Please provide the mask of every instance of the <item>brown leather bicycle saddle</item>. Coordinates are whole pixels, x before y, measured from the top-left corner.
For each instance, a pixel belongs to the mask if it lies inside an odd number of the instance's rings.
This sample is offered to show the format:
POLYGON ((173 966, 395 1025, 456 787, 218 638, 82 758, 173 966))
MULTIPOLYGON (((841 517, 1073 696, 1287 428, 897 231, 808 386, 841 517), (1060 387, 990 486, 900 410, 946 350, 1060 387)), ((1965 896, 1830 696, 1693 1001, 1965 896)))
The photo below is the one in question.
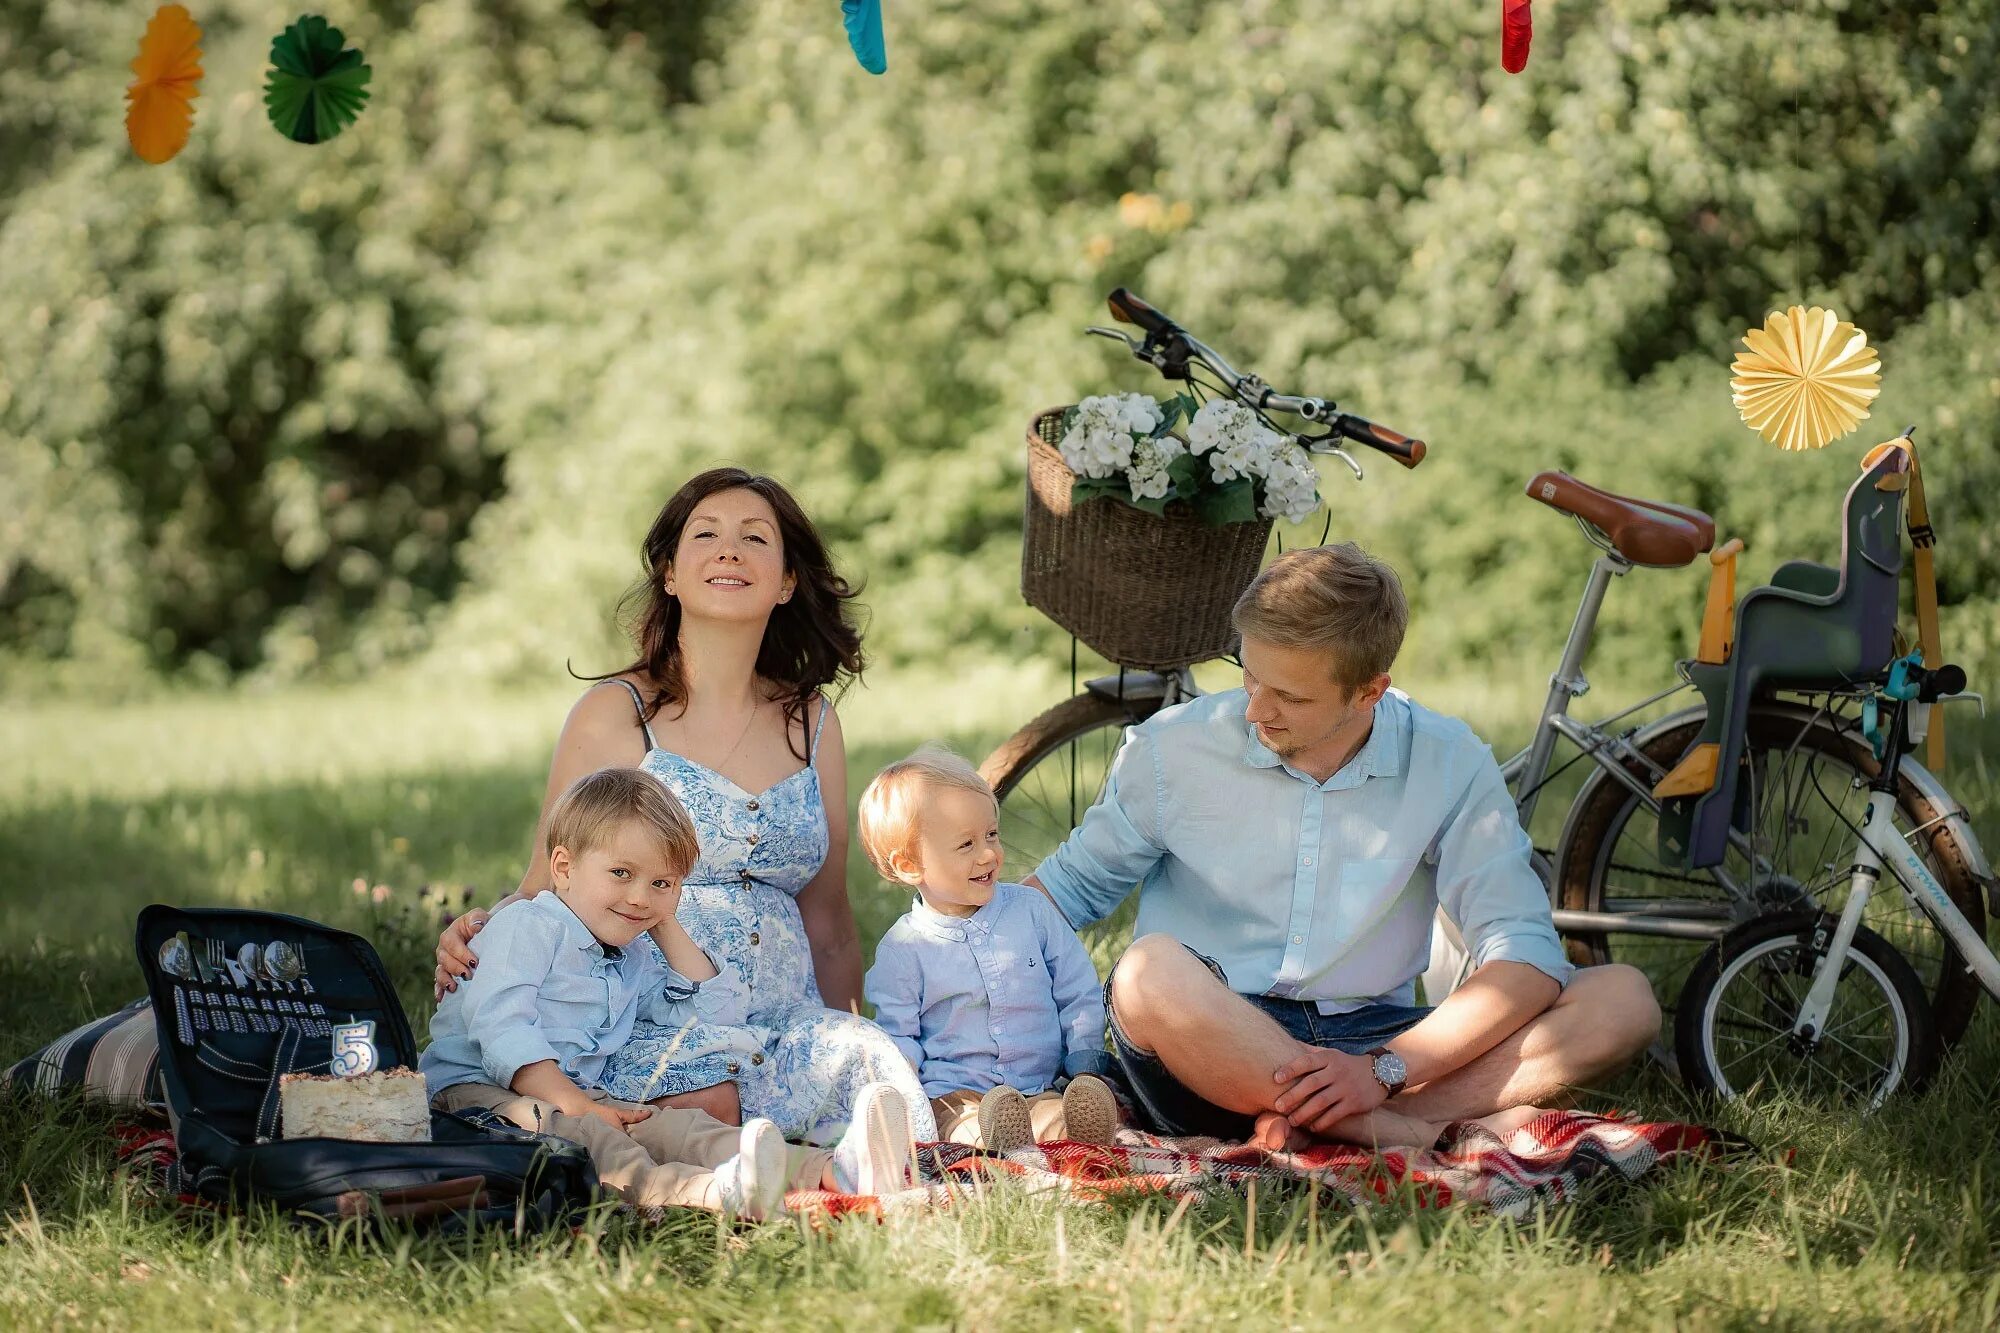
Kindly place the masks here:
POLYGON ((1715 535, 1714 519, 1692 508, 1620 495, 1592 487, 1563 472, 1552 470, 1538 473, 1525 488, 1529 496, 1557 510, 1574 515, 1602 531, 1619 553, 1635 564, 1657 567, 1682 567, 1713 547, 1715 535))

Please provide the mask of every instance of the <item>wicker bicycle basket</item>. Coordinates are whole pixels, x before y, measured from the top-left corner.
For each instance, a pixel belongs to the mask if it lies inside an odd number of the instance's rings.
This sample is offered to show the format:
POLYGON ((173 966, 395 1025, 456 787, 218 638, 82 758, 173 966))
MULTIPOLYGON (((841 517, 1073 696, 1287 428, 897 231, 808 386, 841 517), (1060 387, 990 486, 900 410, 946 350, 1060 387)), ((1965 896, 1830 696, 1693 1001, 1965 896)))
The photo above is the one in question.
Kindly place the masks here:
POLYGON ((1163 518, 1105 496, 1071 505, 1073 474, 1056 448, 1065 408, 1054 408, 1034 416, 1027 431, 1028 462, 1021 587, 1025 600, 1111 662, 1135 669, 1170 670, 1233 652, 1238 641, 1229 616, 1236 600, 1258 571, 1273 524, 1268 518, 1210 528, 1184 504, 1171 505, 1163 518))

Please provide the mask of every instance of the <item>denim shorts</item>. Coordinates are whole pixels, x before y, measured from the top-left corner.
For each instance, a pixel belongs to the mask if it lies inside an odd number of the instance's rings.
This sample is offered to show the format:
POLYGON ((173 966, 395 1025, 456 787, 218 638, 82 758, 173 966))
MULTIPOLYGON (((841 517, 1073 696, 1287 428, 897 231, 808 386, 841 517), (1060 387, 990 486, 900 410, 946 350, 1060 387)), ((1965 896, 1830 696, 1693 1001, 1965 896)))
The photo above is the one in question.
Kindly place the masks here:
MULTIPOLYGON (((1111 982, 1106 979, 1104 996, 1114 1054, 1124 1081, 1149 1128, 1166 1136, 1203 1135, 1238 1142, 1248 1137, 1254 1125, 1254 1117, 1214 1105, 1182 1085, 1154 1054, 1137 1049, 1123 1033, 1111 1004, 1111 982)), ((1378 1047, 1413 1027, 1432 1012, 1431 1007, 1373 1004, 1342 1014, 1321 1014, 1314 1002, 1245 994, 1243 998, 1277 1022, 1287 1033, 1305 1044, 1357 1055, 1378 1047)), ((1225 986, 1226 978, 1216 961, 1190 949, 1225 986)))

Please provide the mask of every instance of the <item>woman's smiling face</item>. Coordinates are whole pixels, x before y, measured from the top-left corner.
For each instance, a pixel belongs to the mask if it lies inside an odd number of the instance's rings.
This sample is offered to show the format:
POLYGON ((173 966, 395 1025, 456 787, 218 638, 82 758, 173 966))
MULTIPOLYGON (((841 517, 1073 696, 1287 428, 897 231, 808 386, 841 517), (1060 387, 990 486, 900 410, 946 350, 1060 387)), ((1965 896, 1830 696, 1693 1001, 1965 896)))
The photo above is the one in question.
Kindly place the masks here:
POLYGON ((680 600, 685 614, 719 620, 766 620, 775 606, 791 597, 795 581, 786 567, 777 516, 768 502, 751 490, 736 488, 716 492, 698 503, 682 531, 666 582, 668 592, 680 600))

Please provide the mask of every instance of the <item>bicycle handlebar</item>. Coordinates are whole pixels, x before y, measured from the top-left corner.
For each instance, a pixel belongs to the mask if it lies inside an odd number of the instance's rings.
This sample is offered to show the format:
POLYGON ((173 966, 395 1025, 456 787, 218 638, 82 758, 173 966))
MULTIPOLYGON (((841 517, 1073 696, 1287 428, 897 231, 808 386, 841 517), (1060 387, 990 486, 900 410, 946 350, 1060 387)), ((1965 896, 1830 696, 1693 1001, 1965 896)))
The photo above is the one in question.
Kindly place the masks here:
MULTIPOLYGON (((1233 398, 1256 410, 1282 411, 1329 427, 1332 434, 1382 452, 1406 468, 1415 468, 1428 454, 1425 442, 1361 417, 1336 411, 1335 405, 1322 398, 1278 393, 1256 375, 1238 373, 1221 355, 1191 336, 1172 318, 1121 286, 1110 293, 1106 301, 1115 320, 1144 329, 1147 337, 1142 341, 1125 338, 1135 355, 1150 362, 1168 379, 1188 379, 1187 362, 1198 361, 1220 379, 1233 398)), ((1115 336, 1113 329, 1095 331, 1115 336)))

